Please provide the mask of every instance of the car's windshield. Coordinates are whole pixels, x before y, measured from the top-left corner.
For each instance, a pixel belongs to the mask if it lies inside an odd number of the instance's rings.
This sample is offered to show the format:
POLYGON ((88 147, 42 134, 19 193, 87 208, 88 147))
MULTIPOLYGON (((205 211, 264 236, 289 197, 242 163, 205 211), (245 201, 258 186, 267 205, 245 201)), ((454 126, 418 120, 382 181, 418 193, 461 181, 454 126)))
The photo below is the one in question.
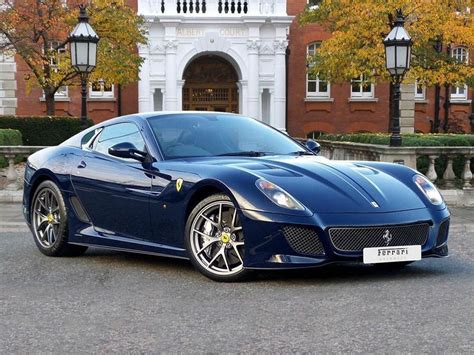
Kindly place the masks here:
POLYGON ((304 148, 282 133, 250 118, 241 116, 209 113, 198 114, 194 113, 185 113, 181 114, 157 115, 148 119, 165 159, 172 159, 186 157, 217 156, 257 156, 278 154, 293 154, 304 150, 304 148))

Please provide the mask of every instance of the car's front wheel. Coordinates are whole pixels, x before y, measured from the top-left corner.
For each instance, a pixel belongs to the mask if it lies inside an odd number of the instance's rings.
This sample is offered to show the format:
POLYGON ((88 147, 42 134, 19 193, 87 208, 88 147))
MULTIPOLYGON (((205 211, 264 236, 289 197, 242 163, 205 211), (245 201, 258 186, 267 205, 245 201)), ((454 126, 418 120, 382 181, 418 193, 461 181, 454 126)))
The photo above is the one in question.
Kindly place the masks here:
POLYGON ((216 194, 206 198, 195 207, 190 214, 186 226, 186 243, 190 258, 194 266, 204 275, 214 280, 231 282, 243 280, 249 276, 250 271, 245 269, 243 264, 244 254, 244 235, 238 210, 234 205, 228 196, 221 194, 216 194))
POLYGON ((71 245, 67 243, 68 232, 67 219, 67 210, 60 190, 54 182, 48 180, 42 182, 35 191, 31 206, 32 225, 34 240, 39 250, 44 254, 48 256, 70 256, 83 254, 88 247, 82 246, 71 245))

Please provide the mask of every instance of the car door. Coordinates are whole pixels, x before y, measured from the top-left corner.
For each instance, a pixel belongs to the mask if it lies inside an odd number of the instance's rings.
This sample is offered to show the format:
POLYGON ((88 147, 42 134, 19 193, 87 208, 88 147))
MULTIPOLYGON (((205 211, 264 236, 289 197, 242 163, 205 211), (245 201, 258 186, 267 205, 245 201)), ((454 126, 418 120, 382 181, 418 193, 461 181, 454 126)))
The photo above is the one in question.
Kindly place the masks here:
POLYGON ((139 150, 146 151, 146 145, 139 128, 135 123, 125 122, 104 127, 89 147, 85 148, 81 159, 71 174, 71 180, 77 195, 92 221, 95 229, 100 232, 139 239, 150 239, 151 233, 151 228, 149 208, 149 202, 151 190, 152 176, 142 163, 136 160, 120 158, 109 155, 108 148, 120 143, 131 143, 139 150))

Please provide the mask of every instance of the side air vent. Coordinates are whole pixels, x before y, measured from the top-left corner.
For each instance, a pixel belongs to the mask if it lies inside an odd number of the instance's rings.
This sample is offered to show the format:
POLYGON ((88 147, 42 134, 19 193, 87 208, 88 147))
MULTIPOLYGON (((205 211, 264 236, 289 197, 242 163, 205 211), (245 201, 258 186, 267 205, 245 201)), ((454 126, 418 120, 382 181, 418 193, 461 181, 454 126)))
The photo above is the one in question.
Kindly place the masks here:
POLYGON ((90 220, 88 216, 87 215, 86 211, 85 211, 77 197, 74 196, 70 198, 70 200, 71 204, 78 219, 86 223, 90 223, 90 220))

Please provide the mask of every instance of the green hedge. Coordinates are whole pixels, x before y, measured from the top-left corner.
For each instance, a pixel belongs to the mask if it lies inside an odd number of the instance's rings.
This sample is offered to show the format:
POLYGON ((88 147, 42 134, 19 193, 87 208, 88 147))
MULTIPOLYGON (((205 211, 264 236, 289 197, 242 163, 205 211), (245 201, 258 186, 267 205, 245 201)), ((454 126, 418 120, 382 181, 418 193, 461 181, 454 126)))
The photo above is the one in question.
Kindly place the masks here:
MULTIPOLYGON (((474 134, 402 134, 402 146, 406 147, 429 146, 474 146, 474 134)), ((362 133, 358 134, 325 134, 320 137, 320 139, 336 141, 341 141, 372 144, 385 145, 389 145, 390 136, 389 134, 377 133, 362 133)))
MULTIPOLYGON (((432 146, 474 146, 474 134, 402 134, 402 146, 407 147, 432 146)), ((359 134, 326 134, 321 136, 320 139, 327 140, 385 145, 389 144, 390 135, 381 133, 361 133, 359 134)), ((461 154, 453 159, 453 170, 458 178, 461 176, 464 166, 465 159, 461 154)), ((435 160, 435 169, 440 179, 446 168, 447 160, 445 156, 441 156, 435 160)), ((429 161, 427 156, 422 156, 417 158, 417 169, 425 175, 428 169, 429 161)), ((474 167, 472 159, 471 164, 471 171, 474 167)))
MULTIPOLYGON (((81 122, 80 119, 71 117, 60 117, 38 116, 34 117, 6 116, 0 116, 0 129, 5 128, 15 129, 21 132, 23 139, 23 144, 29 146, 49 146, 59 144, 82 130, 81 122)), ((88 121, 88 126, 92 125, 92 121, 88 121)))
MULTIPOLYGON (((0 129, 0 146, 9 146, 22 145, 22 136, 20 131, 11 129, 0 129)), ((0 155, 0 168, 7 166, 7 163, 4 157, 0 155)))

